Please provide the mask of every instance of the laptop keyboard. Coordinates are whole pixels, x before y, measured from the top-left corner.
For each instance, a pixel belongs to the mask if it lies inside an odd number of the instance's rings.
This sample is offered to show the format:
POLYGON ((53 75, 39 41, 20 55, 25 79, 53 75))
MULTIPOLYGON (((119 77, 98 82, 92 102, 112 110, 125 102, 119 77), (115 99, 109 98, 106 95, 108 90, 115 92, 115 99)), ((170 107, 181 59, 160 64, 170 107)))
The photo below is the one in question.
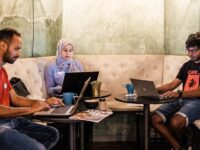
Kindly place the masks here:
POLYGON ((64 107, 59 107, 52 111, 51 114, 64 114, 73 106, 62 106, 64 107))

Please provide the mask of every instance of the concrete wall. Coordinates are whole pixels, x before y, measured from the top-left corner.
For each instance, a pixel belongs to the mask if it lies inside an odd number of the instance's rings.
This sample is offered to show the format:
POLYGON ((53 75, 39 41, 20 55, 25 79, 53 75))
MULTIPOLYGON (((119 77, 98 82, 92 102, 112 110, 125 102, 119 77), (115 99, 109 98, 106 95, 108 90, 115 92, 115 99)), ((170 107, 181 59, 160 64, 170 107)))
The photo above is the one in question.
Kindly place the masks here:
POLYGON ((164 0, 155 0, 151 1, 147 0, 103 0, 65 0, 63 4, 63 30, 62 35, 73 42, 81 54, 164 54, 164 0))
POLYGON ((13 27, 17 29, 22 33, 23 41, 22 57, 31 57, 38 56, 55 55, 57 41, 62 37, 66 38, 74 44, 76 50, 76 54, 136 54, 140 55, 145 54, 170 54, 185 55, 185 46, 184 44, 188 34, 199 31, 200 21, 200 11, 199 6, 200 0, 145 0, 72 0, 0 0, 0 28, 9 27, 13 27))

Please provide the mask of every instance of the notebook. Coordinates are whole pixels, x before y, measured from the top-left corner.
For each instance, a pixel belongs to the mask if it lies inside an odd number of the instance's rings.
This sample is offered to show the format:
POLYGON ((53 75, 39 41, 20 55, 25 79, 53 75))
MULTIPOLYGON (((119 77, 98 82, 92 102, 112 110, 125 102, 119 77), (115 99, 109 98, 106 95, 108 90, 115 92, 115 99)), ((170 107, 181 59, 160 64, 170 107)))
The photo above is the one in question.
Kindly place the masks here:
POLYGON ((79 103, 83 96, 90 82, 91 78, 89 77, 84 83, 84 84, 78 97, 74 105, 61 107, 50 108, 49 110, 45 111, 40 111, 33 114, 33 116, 44 117, 68 117, 74 114, 76 111, 78 107, 79 103))
POLYGON ((135 79, 131 79, 131 81, 134 87, 135 91, 137 94, 137 98, 148 98, 156 100, 169 100, 178 99, 176 98, 171 98, 163 97, 160 95, 159 94, 157 90, 153 81, 143 80, 135 79))
MULTIPOLYGON (((97 71, 93 72, 80 72, 66 73, 64 79, 62 88, 62 92, 61 93, 67 92, 71 92, 76 93, 79 95, 81 90, 80 87, 82 87, 84 85, 85 79, 86 81, 89 77, 91 78, 90 82, 93 81, 97 80, 99 72, 97 71)), ((92 88, 91 84, 89 84, 85 91, 84 96, 92 96, 92 88)))

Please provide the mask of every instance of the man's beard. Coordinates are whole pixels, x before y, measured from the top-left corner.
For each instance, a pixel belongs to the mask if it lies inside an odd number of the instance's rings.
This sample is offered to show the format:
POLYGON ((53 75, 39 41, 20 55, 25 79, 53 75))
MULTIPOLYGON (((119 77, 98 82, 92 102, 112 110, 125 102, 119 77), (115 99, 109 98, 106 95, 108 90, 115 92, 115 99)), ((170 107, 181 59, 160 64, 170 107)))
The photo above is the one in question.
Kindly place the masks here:
POLYGON ((4 63, 8 63, 13 64, 15 61, 18 57, 17 57, 10 58, 10 54, 8 50, 8 48, 6 52, 3 56, 3 59, 4 63), (15 59, 13 58, 17 58, 15 59))

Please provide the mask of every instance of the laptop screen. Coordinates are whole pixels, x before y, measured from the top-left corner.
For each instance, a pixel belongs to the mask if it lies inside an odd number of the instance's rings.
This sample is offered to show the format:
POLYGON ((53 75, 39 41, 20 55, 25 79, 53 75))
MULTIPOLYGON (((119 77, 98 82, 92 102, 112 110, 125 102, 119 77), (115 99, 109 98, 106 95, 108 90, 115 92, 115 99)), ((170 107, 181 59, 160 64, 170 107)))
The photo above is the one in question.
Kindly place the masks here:
MULTIPOLYGON (((97 71, 93 71, 95 72, 80 72, 66 73, 64 78, 62 90, 62 93, 66 92, 70 92, 77 93, 79 95, 81 91, 81 87, 83 87, 84 83, 89 77, 91 78, 90 82, 93 81, 97 80, 99 72, 97 71)), ((91 96, 92 94, 92 88, 90 83, 86 90, 84 96, 91 96)))

